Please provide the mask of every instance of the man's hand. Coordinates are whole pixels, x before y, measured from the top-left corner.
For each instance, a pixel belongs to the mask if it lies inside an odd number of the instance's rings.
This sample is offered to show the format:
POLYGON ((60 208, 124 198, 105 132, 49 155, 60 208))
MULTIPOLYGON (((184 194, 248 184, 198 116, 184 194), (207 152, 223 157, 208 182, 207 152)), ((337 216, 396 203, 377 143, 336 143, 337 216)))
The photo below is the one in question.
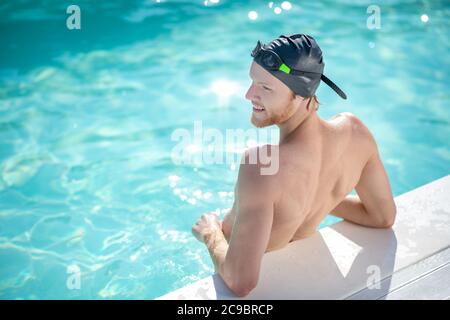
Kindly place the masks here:
POLYGON ((205 242, 206 238, 212 234, 222 230, 222 223, 219 219, 219 216, 213 212, 209 212, 211 213, 203 214, 192 227, 192 232, 196 239, 201 242, 205 242))

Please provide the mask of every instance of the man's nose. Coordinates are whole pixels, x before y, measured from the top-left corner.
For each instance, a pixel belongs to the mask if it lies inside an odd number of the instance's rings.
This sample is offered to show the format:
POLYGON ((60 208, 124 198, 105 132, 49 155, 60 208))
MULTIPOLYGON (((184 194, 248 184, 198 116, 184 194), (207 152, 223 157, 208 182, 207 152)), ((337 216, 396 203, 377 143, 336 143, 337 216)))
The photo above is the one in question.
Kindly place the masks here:
POLYGON ((247 91, 245 97, 246 99, 252 101, 250 100, 255 100, 253 99, 254 95, 254 87, 252 83, 247 91))

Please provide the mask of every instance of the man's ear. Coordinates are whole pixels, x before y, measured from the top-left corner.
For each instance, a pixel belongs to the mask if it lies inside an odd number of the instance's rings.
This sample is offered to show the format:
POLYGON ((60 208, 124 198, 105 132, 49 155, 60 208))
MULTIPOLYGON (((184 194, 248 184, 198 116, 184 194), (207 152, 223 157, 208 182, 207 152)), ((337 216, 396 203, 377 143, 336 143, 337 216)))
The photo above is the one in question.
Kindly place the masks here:
POLYGON ((303 97, 299 95, 293 94, 294 105, 298 108, 302 107, 302 104, 304 104, 308 98, 303 97))
POLYGON ((307 104, 306 108, 308 112, 309 110, 309 109, 311 102, 313 98, 314 97, 308 97, 310 98, 305 98, 305 100, 307 104))

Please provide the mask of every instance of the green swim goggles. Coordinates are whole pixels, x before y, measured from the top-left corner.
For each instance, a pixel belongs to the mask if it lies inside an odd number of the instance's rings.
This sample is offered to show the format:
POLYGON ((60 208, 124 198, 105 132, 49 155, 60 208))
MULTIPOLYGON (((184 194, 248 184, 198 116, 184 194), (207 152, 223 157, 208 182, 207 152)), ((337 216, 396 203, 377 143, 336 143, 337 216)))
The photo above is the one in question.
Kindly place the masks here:
POLYGON ((265 49, 263 44, 258 40, 256 47, 252 50, 251 55, 254 59, 256 59, 261 63, 263 67, 269 70, 275 70, 283 72, 290 75, 302 75, 307 73, 310 74, 320 74, 322 73, 304 71, 298 70, 293 69, 286 65, 277 53, 271 50, 265 49))

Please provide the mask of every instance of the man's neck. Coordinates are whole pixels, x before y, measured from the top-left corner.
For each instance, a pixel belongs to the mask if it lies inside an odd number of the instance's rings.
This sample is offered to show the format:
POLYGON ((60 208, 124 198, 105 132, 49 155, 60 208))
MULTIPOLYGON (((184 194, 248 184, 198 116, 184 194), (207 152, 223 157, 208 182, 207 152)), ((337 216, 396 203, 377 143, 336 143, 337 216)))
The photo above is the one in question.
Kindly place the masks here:
POLYGON ((321 130, 323 125, 323 120, 319 118, 315 109, 312 112, 304 114, 296 113, 283 123, 278 125, 280 131, 280 135, 279 144, 286 142, 294 137, 300 137, 304 138, 311 137, 317 137, 321 134, 321 130))

